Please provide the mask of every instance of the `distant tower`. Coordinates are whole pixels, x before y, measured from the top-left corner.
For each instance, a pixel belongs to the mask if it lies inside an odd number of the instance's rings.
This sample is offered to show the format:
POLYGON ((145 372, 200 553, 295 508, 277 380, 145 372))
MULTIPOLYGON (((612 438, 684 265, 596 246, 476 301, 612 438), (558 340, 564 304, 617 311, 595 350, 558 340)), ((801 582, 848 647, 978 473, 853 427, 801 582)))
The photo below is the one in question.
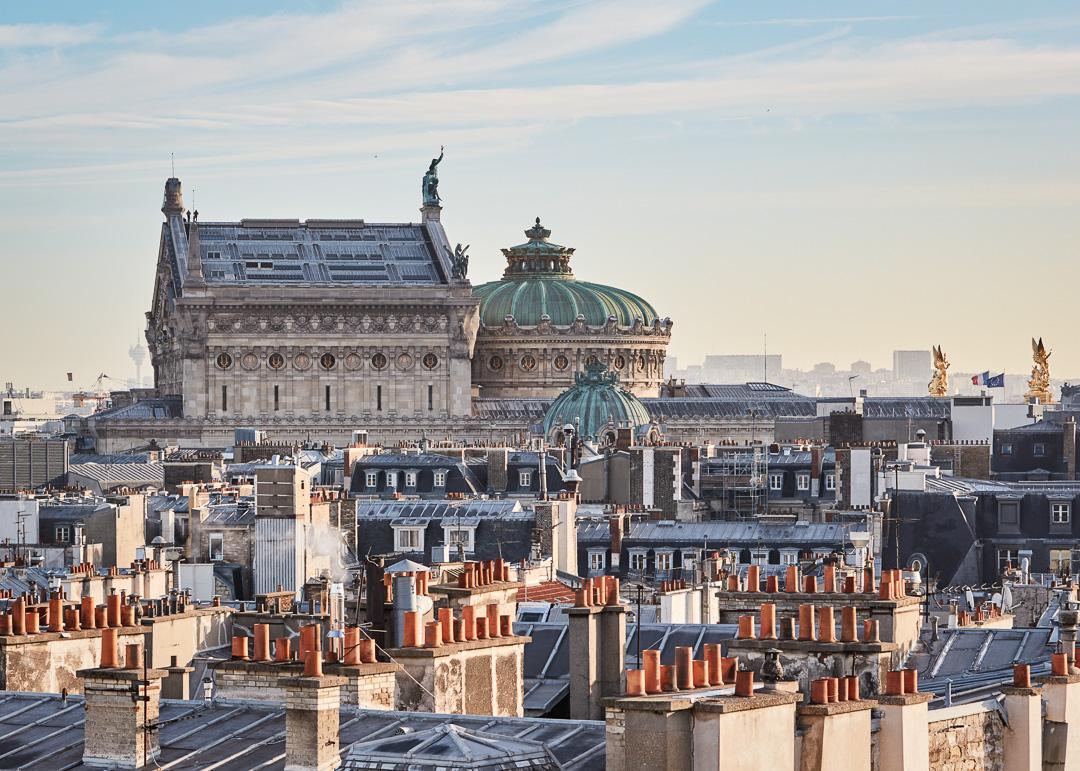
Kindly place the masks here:
POLYGON ((185 211, 181 183, 179 179, 175 177, 170 177, 165 184, 163 204, 161 210, 166 216, 173 214, 183 215, 185 211))
POLYGON ((137 336, 136 343, 129 350, 129 356, 135 365, 136 371, 136 387, 142 387, 143 383, 141 374, 142 366, 146 358, 146 350, 137 336))

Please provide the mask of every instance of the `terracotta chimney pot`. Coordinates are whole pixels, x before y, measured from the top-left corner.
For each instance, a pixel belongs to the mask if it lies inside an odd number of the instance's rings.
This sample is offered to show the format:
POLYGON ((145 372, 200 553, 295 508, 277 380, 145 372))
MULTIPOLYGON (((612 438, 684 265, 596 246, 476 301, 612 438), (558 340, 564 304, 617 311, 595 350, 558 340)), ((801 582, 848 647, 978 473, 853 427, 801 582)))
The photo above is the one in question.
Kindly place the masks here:
POLYGON ((1013 686, 1023 688, 1031 688, 1030 664, 1015 664, 1013 667, 1013 686))
POLYGON ((746 697, 752 696, 754 692, 754 674, 752 670, 740 670, 736 672, 735 685, 735 695, 746 697))
POLYGON ((819 641, 826 643, 831 643, 836 642, 835 632, 834 609, 830 606, 824 606, 819 609, 819 628, 818 637, 819 641))
POLYGON ((626 696, 642 696, 646 695, 644 683, 644 670, 636 669, 626 671, 626 696))
POLYGON ((760 607, 760 615, 761 619, 760 628, 760 635, 761 639, 776 639, 777 635, 776 624, 776 607, 775 603, 763 603, 760 607))
POLYGON ((248 660, 248 637, 237 635, 232 638, 232 658, 240 660, 248 660))
POLYGON ((424 647, 429 648, 440 648, 442 643, 441 634, 442 628, 440 623, 435 621, 425 623, 424 647))
POLYGON ((703 646, 703 652, 704 658, 708 666, 709 680, 709 686, 719 686, 723 684, 722 675, 720 664, 721 654, 721 645, 714 643, 708 643, 703 646))
POLYGON ((812 641, 816 639, 815 630, 815 607, 810 604, 801 604, 799 607, 799 641, 812 641))
POLYGON ((856 630, 857 618, 857 609, 853 606, 843 606, 841 609, 841 642, 857 642, 856 630))
POLYGON ((118 652, 117 648, 118 634, 116 629, 108 628, 102 630, 101 639, 101 651, 100 668, 118 668, 118 652))
POLYGON ((142 646, 137 643, 130 643, 125 646, 125 661, 124 668, 130 670, 139 670, 143 668, 142 646))
POLYGON ((274 639, 274 659, 276 662, 283 663, 291 660, 291 639, 283 637, 274 639))
POLYGON ((642 652, 642 662, 644 674, 644 687, 647 694, 661 693, 661 674, 660 651, 656 649, 647 649, 642 652))

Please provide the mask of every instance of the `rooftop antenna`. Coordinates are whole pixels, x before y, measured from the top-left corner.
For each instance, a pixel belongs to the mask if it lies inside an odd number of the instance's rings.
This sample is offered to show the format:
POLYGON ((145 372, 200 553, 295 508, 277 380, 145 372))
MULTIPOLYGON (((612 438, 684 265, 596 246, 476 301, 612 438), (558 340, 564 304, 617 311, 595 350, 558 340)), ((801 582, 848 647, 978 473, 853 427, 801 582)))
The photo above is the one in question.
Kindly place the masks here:
POLYGON ((171 176, 175 179, 175 164, 174 153, 170 152, 171 176))
POLYGON ((768 384, 767 365, 767 330, 763 334, 764 362, 764 372, 763 381, 768 384))

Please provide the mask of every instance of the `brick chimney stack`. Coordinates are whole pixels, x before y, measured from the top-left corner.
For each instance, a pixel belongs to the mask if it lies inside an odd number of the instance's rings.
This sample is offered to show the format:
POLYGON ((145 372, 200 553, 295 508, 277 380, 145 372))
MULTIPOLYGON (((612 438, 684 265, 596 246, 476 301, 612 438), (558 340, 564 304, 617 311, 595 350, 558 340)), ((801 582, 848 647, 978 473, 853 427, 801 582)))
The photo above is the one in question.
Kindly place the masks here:
MULTIPOLYGON (((341 701, 341 687, 347 683, 346 677, 319 675, 284 679, 286 715, 286 747, 285 768, 289 771, 332 771, 340 765, 339 729, 341 701)), ((307 655, 311 660, 305 668, 305 674, 321 670, 321 666, 313 667, 309 664, 321 664, 321 651, 310 651, 307 655)))
POLYGON ((119 665, 116 630, 108 629, 102 636, 102 667, 78 671, 78 676, 84 680, 85 714, 85 737, 83 763, 89 766, 135 769, 154 766, 159 751, 158 736, 152 727, 158 719, 162 680, 168 673, 155 669, 143 670, 141 645, 128 645, 122 669, 119 665))

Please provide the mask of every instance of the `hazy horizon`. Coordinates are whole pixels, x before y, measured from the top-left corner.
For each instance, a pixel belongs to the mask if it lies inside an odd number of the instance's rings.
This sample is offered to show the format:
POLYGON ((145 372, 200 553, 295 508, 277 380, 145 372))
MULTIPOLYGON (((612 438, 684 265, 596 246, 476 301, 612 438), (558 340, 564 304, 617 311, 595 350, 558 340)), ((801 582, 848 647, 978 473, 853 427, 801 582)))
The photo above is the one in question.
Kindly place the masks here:
POLYGON ((850 2, 769 4, 626 0, 446 0, 442 2, 332 3, 235 2, 225 11, 204 0, 173 6, 61 2, 5 7, 0 23, 0 257, 6 289, 0 317, 6 333, 0 380, 37 388, 89 385, 100 371, 121 379, 135 374, 127 350, 141 333, 153 286, 163 188, 173 152, 188 204, 206 221, 261 217, 417 220, 421 175, 441 144, 447 147, 440 173, 444 224, 452 242, 470 243, 472 283, 497 279, 505 262, 498 248, 523 241, 522 231, 539 215, 557 242, 575 247, 576 276, 633 290, 675 321, 670 351, 684 368, 713 353, 761 353, 764 338, 790 369, 867 359, 875 369, 891 366, 891 350, 944 347, 954 371, 1030 371, 1032 336, 1045 338, 1055 379, 1080 371, 1080 346, 1067 338, 1073 303, 1068 276, 1080 241, 1080 148, 1076 141, 1080 86, 1080 10, 1060 1, 1029 9, 1008 3, 893 3, 887 8, 850 2))

